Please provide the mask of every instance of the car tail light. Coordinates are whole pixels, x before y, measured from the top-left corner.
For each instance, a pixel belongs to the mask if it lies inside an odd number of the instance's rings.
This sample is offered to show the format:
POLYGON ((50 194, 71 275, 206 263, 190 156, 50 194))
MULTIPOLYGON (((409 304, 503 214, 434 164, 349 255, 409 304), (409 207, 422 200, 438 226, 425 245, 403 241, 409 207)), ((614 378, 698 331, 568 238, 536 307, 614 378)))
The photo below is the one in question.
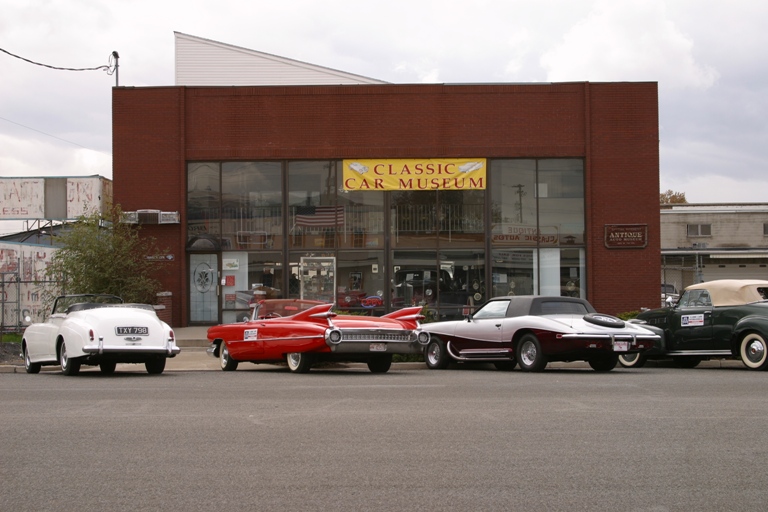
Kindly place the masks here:
POLYGON ((169 332, 168 341, 170 342, 174 342, 175 338, 175 336, 173 330, 170 330, 169 332))
POLYGON ((89 337, 90 341, 94 341, 95 337, 93 329, 90 329, 89 332, 89 337))

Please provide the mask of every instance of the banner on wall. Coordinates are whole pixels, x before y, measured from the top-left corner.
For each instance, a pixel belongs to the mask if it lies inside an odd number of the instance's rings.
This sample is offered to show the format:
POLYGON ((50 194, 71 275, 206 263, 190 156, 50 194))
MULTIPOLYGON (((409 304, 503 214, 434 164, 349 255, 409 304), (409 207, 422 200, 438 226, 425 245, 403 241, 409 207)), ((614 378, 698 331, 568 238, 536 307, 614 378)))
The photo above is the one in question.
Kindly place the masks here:
POLYGON ((343 161, 343 189, 349 191, 417 191, 440 190, 482 190, 486 188, 487 179, 486 158, 467 158, 465 159, 368 159, 343 161))

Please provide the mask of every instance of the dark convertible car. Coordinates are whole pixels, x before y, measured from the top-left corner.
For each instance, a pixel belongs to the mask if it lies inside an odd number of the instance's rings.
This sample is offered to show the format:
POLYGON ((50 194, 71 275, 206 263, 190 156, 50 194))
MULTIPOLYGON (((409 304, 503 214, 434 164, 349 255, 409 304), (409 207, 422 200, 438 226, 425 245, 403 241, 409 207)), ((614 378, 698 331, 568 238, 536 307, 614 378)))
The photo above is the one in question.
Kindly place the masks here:
POLYGON ((755 370, 767 370, 768 364, 768 281, 758 280, 716 280, 688 286, 677 303, 672 306, 643 312, 637 316, 637 321, 645 324, 663 334, 663 339, 650 351, 640 354, 622 354, 619 362, 626 367, 640 367, 649 359, 672 358, 678 366, 693 368, 704 359, 717 358, 738 358, 749 368, 755 370))

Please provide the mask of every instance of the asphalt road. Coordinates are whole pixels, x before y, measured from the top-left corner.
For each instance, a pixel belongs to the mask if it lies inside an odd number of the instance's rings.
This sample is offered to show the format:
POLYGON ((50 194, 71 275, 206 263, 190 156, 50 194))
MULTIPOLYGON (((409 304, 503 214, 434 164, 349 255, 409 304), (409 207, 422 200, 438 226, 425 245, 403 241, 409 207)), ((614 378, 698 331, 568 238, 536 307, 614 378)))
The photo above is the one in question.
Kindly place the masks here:
POLYGON ((768 473, 765 461, 768 450, 768 375, 739 368, 701 368, 690 370, 656 367, 599 374, 587 369, 550 369, 540 374, 474 369, 437 371, 400 367, 380 376, 361 368, 316 370, 301 376, 270 365, 233 372, 168 372, 154 377, 140 371, 103 376, 96 371, 69 378, 57 372, 0 375, 0 424, 3 434, 0 452, 0 508, 15 511, 67 510, 90 511, 119 510, 456 510, 681 511, 764 510, 768 499, 768 473))

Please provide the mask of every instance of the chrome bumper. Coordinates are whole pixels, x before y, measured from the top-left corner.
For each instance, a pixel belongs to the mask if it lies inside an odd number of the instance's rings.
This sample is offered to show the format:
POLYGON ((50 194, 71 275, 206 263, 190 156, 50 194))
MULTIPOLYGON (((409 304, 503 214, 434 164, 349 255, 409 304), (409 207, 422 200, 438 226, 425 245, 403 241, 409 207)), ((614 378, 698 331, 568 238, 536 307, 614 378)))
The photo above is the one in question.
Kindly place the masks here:
POLYGON ((181 349, 173 343, 168 343, 164 346, 150 345, 105 345, 100 340, 99 344, 83 346, 82 351, 87 354, 131 353, 164 354, 169 357, 173 357, 180 353, 181 349))

